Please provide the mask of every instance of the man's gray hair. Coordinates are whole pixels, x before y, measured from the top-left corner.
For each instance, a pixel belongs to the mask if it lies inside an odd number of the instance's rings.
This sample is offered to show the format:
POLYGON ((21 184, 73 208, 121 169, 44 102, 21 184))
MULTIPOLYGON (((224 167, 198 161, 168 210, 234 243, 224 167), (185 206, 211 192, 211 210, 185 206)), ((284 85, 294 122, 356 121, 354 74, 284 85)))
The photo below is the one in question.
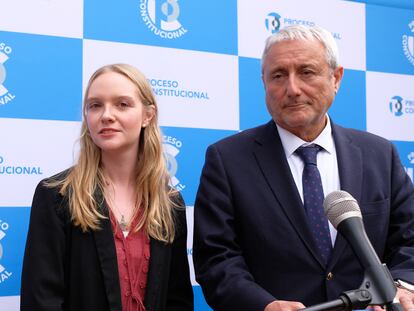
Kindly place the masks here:
POLYGON ((325 49, 326 59, 328 64, 332 69, 336 69, 339 64, 339 57, 338 48, 336 42, 334 38, 330 32, 323 28, 318 26, 314 26, 292 25, 282 29, 278 32, 274 34, 267 38, 262 56, 261 62, 262 72, 265 59, 271 47, 275 44, 279 42, 291 40, 316 40, 322 43, 325 49))

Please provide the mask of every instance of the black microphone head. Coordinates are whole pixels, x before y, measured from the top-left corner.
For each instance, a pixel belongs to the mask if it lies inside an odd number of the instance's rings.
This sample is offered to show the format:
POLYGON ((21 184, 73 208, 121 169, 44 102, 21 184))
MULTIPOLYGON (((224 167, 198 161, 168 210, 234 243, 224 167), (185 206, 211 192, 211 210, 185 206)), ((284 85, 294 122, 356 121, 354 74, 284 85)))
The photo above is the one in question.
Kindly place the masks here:
POLYGON ((325 214, 332 225, 336 228, 342 221, 351 217, 358 217, 362 219, 362 215, 359 206, 357 202, 348 192, 340 190, 341 191, 334 191, 327 195, 323 203, 325 214))

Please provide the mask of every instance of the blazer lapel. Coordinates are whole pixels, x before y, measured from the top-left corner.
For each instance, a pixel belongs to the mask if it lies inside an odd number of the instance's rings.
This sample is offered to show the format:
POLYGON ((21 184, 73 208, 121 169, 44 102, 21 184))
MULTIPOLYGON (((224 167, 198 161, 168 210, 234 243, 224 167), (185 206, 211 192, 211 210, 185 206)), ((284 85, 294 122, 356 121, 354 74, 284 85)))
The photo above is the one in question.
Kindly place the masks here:
POLYGON ((256 144, 253 151, 263 174, 265 177, 276 199, 283 210, 291 224, 294 228, 306 247, 323 268, 325 266, 312 237, 312 233, 309 227, 306 214, 298 191, 290 170, 276 126, 273 120, 262 128, 262 132, 256 137, 256 144))
MULTIPOLYGON (((341 189, 350 193, 359 203, 361 198, 362 180, 362 169, 363 161, 361 152, 359 148, 353 144, 352 140, 345 129, 331 122, 336 149, 338 166, 341 189)), ((329 267, 333 267, 338 261, 347 245, 345 238, 339 233, 338 233, 329 267)))
MULTIPOLYGON (((116 252, 112 229, 107 207, 103 199, 100 199, 96 202, 102 202, 99 207, 101 213, 107 217, 107 218, 100 221, 101 229, 99 230, 93 231, 97 251, 101 266, 109 307, 110 311, 121 311, 122 308, 118 269, 116 252)), ((98 197, 102 197, 99 194, 98 197)))
POLYGON ((164 272, 166 260, 169 260, 168 256, 166 256, 167 245, 162 242, 156 240, 150 237, 150 258, 148 276, 147 287, 144 300, 144 304, 147 311, 159 310, 158 304, 160 303, 159 295, 160 293, 160 287, 162 283, 167 281, 165 280, 163 281, 164 272))

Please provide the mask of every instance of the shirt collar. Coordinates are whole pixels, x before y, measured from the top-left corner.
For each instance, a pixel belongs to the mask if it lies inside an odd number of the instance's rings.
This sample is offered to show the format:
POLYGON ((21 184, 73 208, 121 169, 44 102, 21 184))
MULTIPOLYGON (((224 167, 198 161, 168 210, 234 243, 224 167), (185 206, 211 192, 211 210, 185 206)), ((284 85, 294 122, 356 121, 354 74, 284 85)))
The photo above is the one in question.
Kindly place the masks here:
POLYGON ((306 146, 312 144, 316 144, 320 146, 330 154, 334 151, 334 144, 330 119, 327 115, 327 124, 323 130, 316 139, 311 142, 307 142, 283 128, 281 127, 275 122, 277 127, 278 132, 287 158, 288 158, 301 146, 306 146))

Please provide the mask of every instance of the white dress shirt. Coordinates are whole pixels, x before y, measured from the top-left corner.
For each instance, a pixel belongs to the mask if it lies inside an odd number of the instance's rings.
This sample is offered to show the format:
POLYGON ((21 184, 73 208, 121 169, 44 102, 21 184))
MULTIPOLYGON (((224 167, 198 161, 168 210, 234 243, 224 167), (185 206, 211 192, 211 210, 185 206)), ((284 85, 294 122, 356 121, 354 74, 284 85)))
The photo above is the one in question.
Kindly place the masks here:
MULTIPOLYGON (((303 203, 303 194, 302 177, 304 164, 301 158, 295 153, 296 149, 302 146, 307 146, 313 144, 317 144, 323 148, 317 155, 317 165, 321 176, 322 184, 325 196, 334 191, 340 190, 340 182, 338 168, 336 151, 332 133, 331 125, 329 117, 327 115, 327 123, 325 127, 318 137, 311 142, 307 142, 288 131, 282 128, 276 124, 277 128, 284 150, 290 169, 303 203)), ((337 233, 336 229, 329 223, 330 233, 333 246, 334 244, 337 233)))

